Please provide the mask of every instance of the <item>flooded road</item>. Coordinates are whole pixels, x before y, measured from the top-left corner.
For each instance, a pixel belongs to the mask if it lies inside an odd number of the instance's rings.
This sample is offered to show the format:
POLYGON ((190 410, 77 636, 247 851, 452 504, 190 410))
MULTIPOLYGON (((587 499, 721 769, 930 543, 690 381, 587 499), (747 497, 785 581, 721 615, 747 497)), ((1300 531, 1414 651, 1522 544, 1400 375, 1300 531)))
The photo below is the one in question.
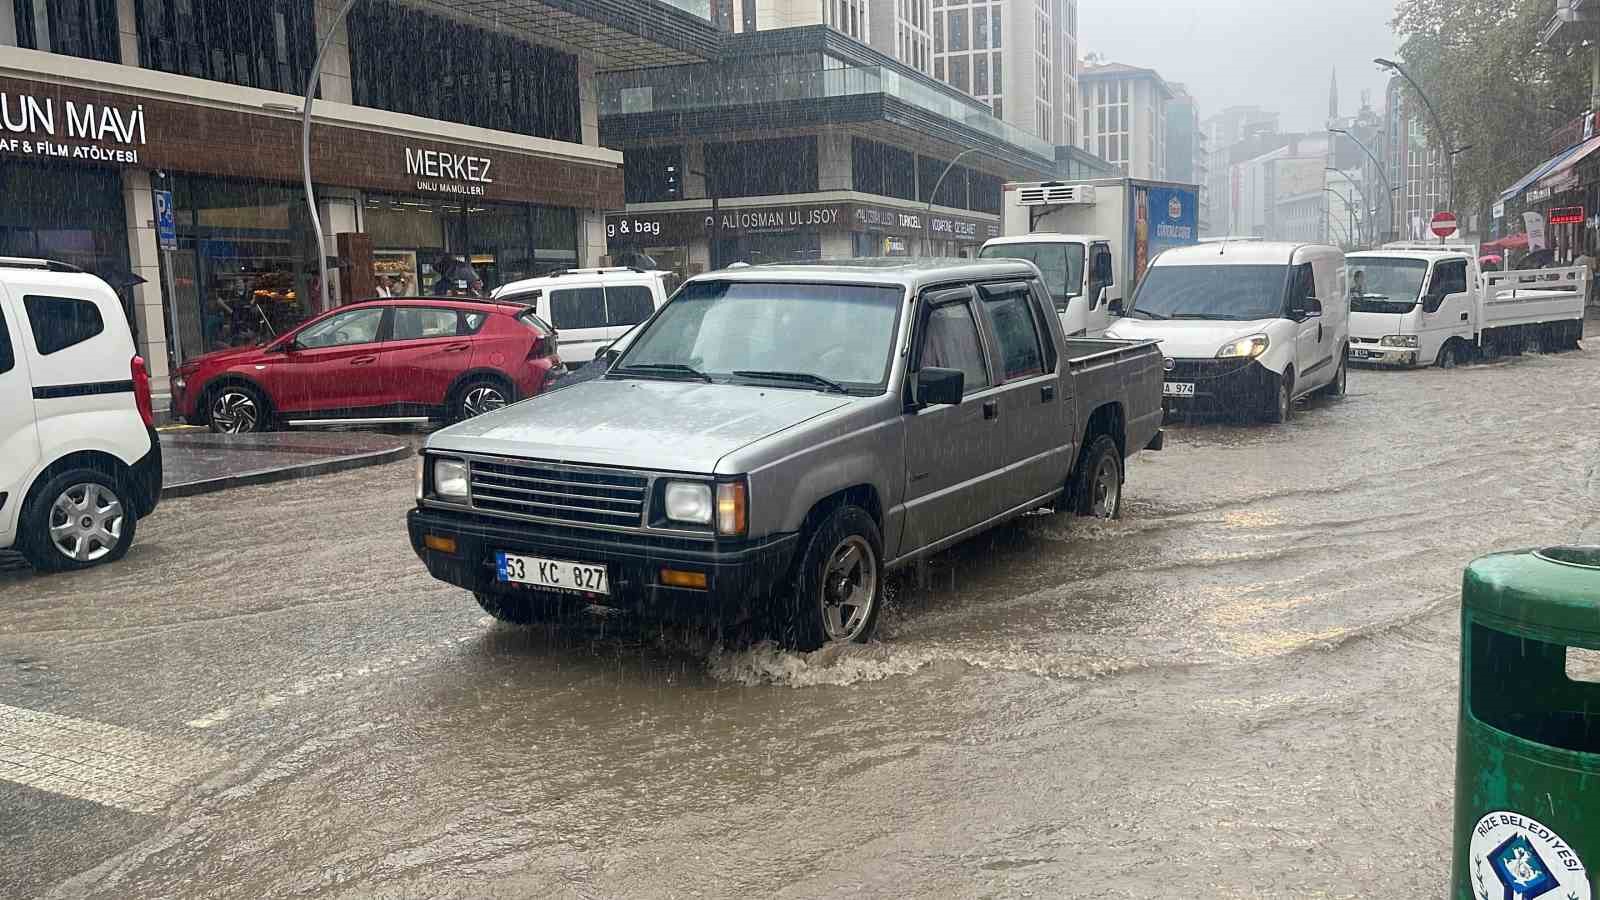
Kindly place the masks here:
POLYGON ((0 895, 8 897, 284 897, 1361 896, 1440 892, 1449 864, 1459 572, 1471 557, 1494 550, 1600 537, 1600 349, 1445 370, 1352 372, 1348 398, 1312 401, 1287 427, 1172 422, 1165 451, 1132 460, 1121 522, 1034 516, 937 558, 926 589, 899 582, 876 644, 801 655, 601 617, 569 630, 494 625, 463 592, 430 580, 408 548, 402 517, 413 495, 411 463, 164 503, 122 564, 67 577, 0 571, 0 895))

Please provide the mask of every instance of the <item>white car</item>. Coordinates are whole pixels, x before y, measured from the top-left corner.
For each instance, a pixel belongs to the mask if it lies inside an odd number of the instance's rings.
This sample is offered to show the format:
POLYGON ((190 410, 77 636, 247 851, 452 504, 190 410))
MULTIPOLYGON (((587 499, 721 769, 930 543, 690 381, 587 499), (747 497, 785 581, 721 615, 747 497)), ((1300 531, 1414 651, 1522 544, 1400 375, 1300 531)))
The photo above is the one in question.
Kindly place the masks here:
POLYGON ((537 315, 552 324, 557 332, 560 359, 570 367, 576 368, 592 360, 598 350, 618 339, 662 305, 674 289, 675 273, 616 267, 593 269, 578 269, 512 282, 492 292, 495 299, 521 302, 534 307, 537 315))
POLYGON ((1164 400, 1170 408, 1202 407, 1220 411, 1252 413, 1270 422, 1283 422, 1292 416, 1296 400, 1317 391, 1334 397, 1345 393, 1349 316, 1344 252, 1329 245, 1253 241, 1204 244, 1167 250, 1152 261, 1128 310, 1107 330, 1107 338, 1159 340, 1165 359, 1164 400))
POLYGON ((0 258, 0 549, 17 549, 40 571, 76 569, 119 559, 132 544, 138 520, 151 512, 159 502, 162 474, 161 448, 155 431, 149 380, 143 359, 138 356, 120 300, 104 281, 65 264, 43 260, 0 258))

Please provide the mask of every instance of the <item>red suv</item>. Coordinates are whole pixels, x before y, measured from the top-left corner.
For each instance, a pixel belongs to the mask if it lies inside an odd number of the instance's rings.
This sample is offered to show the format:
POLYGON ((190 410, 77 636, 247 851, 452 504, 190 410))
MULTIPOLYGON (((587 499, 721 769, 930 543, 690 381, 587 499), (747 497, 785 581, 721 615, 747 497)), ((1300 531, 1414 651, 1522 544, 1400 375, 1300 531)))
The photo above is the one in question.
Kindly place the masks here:
POLYGON ((245 433, 282 425, 313 424, 361 420, 399 421, 425 418, 452 421, 473 416, 539 393, 553 373, 561 371, 556 331, 524 305, 455 298, 398 298, 367 301, 340 307, 262 345, 209 353, 183 363, 173 381, 173 415, 192 424, 207 423, 216 432, 245 433))

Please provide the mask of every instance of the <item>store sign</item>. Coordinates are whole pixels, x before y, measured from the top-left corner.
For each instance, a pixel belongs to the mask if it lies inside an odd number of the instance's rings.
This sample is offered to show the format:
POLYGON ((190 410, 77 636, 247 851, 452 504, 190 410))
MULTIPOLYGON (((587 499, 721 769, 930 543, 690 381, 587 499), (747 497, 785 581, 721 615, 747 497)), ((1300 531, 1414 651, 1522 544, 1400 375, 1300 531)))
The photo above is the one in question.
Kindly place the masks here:
POLYGON ((721 212, 719 226, 723 231, 738 231, 748 233, 768 233, 794 231, 806 228, 824 227, 838 224, 840 209, 830 207, 777 207, 748 210, 726 210, 721 212))
POLYGON ((58 104, 55 97, 24 93, 0 92, 0 152, 23 156, 135 165, 139 163, 140 150, 147 142, 144 106, 139 103, 109 105, 64 100, 58 104))
POLYGON ((1552 225, 1575 224, 1583 224, 1586 219, 1584 207, 1553 208, 1548 215, 1547 222, 1552 225))
POLYGON ((928 221, 928 231, 933 237, 967 241, 977 240, 978 226, 976 222, 948 218, 930 217, 928 221))
POLYGON ((416 189, 424 192, 481 196, 485 194, 487 185, 494 184, 489 174, 493 161, 487 157, 408 147, 404 150, 406 174, 417 178, 416 189))
POLYGON ((618 246, 657 246, 701 240, 713 235, 798 233, 819 230, 846 231, 875 231, 901 235, 921 235, 925 230, 934 238, 974 244, 1000 235, 1000 223, 945 216, 928 217, 916 212, 884 206, 842 203, 838 204, 793 205, 707 210, 679 210, 650 213, 622 213, 607 215, 607 238, 618 246))

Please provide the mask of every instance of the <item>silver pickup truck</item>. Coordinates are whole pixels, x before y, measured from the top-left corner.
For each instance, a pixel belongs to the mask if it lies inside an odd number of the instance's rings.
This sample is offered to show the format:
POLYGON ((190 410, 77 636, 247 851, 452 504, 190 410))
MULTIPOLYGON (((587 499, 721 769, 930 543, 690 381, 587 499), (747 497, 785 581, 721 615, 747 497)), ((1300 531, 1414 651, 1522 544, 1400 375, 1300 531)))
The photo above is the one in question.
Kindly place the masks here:
POLYGON ((423 448, 417 506, 407 517, 412 546, 435 577, 468 589, 493 616, 514 623, 558 620, 591 601, 674 618, 764 616, 785 643, 802 649, 871 637, 883 601, 884 574, 1031 510, 1048 507, 1108 518, 1119 515, 1125 458, 1141 449, 1159 449, 1163 358, 1154 342, 1066 339, 1037 269, 1024 261, 863 260, 816 265, 762 266, 718 271, 692 279, 635 334, 604 376, 482 415, 432 434, 423 448))

